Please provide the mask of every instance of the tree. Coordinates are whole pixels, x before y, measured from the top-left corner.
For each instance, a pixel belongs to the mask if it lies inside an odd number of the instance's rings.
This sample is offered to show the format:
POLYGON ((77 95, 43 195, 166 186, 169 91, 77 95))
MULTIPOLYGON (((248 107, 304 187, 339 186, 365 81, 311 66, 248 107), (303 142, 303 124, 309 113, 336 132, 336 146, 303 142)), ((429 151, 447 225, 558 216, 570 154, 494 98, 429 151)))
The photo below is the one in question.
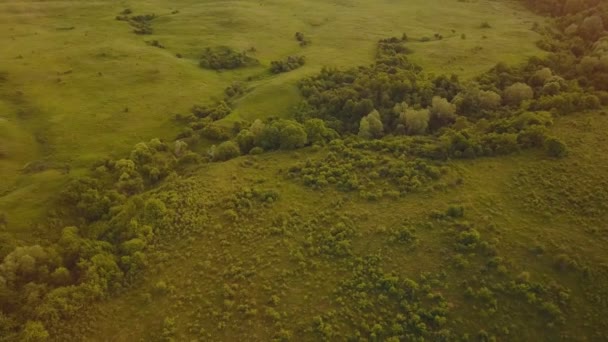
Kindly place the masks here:
POLYGON ((407 134, 412 135, 418 135, 426 133, 429 124, 430 114, 429 109, 423 109, 417 110, 412 108, 408 108, 401 114, 400 121, 405 123, 407 134))
POLYGON ((278 137, 279 147, 282 149, 293 149, 298 148, 304 146, 307 142, 307 134, 302 125, 295 121, 289 120, 281 120, 274 122, 272 126, 276 127, 278 133, 278 137))
POLYGON ((553 74, 551 69, 546 67, 536 71, 530 79, 529 83, 535 86, 543 86, 547 80, 551 78, 553 74))
POLYGON ((321 143, 331 140, 338 136, 334 130, 327 127, 326 126, 324 121, 320 119, 308 119, 304 124, 304 128, 306 132, 308 139, 308 143, 313 144, 320 142, 321 143))
POLYGON ((244 129, 240 131, 236 137, 236 142, 238 143, 241 153, 246 154, 254 147, 255 147, 255 136, 250 130, 244 129))
POLYGON ((42 323, 38 321, 28 321, 25 325, 24 329, 23 329, 21 337, 21 341, 26 342, 34 342, 45 341, 49 338, 49 334, 42 323))
POLYGON ((380 113, 376 110, 374 110, 366 116, 361 119, 360 124, 359 132, 359 136, 367 139, 378 138, 382 137, 384 130, 383 124, 381 120, 380 113))
POLYGON ((493 91, 487 91, 481 90, 478 95, 479 105, 482 109, 487 110, 491 110, 495 109, 499 107, 502 101, 502 97, 497 93, 493 91))
POLYGON ((603 21, 601 17, 597 15, 593 15, 584 19, 582 23, 579 28, 579 34, 585 39, 589 41, 593 42, 597 40, 604 30, 604 26, 603 21))
POLYGON ((456 106, 452 104, 445 99, 437 96, 432 98, 432 104, 430 112, 430 125, 433 130, 446 125, 452 123, 455 119, 456 106))
POLYGON ((534 92, 532 88, 524 83, 518 82, 508 87, 504 91, 504 98, 505 102, 509 105, 515 106, 519 106, 523 101, 532 99, 534 96, 534 92))
POLYGON ((223 161, 231 159, 236 157, 240 155, 240 149, 236 142, 230 141, 226 141, 217 146, 214 156, 214 160, 219 161, 223 161))

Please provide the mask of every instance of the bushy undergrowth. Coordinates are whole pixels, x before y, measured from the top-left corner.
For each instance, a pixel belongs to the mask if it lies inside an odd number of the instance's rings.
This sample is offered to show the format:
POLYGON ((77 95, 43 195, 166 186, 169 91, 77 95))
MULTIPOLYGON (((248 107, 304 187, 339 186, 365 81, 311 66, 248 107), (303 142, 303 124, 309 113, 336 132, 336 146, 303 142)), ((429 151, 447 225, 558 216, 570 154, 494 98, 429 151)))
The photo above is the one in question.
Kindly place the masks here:
MULTIPOLYGON (((83 312, 93 302, 111 297, 130 287, 148 266, 153 251, 173 241, 203 234, 223 249, 207 251, 226 263, 224 269, 214 269, 223 285, 207 294, 193 293, 175 294, 172 287, 161 280, 155 284, 153 294, 179 300, 199 299, 195 322, 204 315, 208 329, 215 333, 248 325, 270 326, 277 331, 265 334, 282 341, 304 336, 314 340, 482 340, 511 339, 528 330, 556 337, 573 337, 560 331, 574 315, 570 298, 580 289, 568 289, 558 278, 594 292, 580 297, 595 304, 584 317, 600 328, 587 335, 602 341, 607 333, 600 317, 606 313, 606 273, 587 265, 593 263, 556 249, 543 259, 544 248, 537 248, 531 266, 552 271, 539 275, 510 262, 496 230, 469 222, 468 210, 456 205, 416 222, 405 220, 380 231, 385 234, 370 235, 364 213, 343 212, 339 199, 332 208, 303 215, 285 208, 290 197, 274 187, 257 184, 213 192, 193 180, 179 179, 197 163, 225 161, 242 155, 312 146, 310 158, 281 171, 282 175, 319 192, 329 188, 356 193, 366 200, 398 199, 409 194, 445 190, 463 181, 445 163, 452 158, 474 158, 513 154, 523 149, 544 148, 550 157, 567 158, 570 152, 565 142, 546 133, 557 118, 580 111, 595 110, 608 103, 608 51, 605 34, 606 4, 589 1, 558 1, 560 7, 543 0, 529 0, 530 6, 557 16, 557 31, 548 33, 540 45, 551 52, 546 58, 532 58, 522 66, 498 65, 469 84, 461 82, 456 76, 430 75, 405 57, 411 52, 407 36, 380 40, 374 65, 343 70, 327 68, 298 84, 303 98, 293 120, 276 118, 236 123, 231 129, 217 122, 230 115, 234 98, 244 94, 246 87, 237 83, 225 89, 226 100, 193 108, 190 114, 176 117, 187 126, 174 143, 156 139, 136 145, 129 155, 97 162, 88 175, 74 180, 63 189, 50 224, 61 229, 58 239, 45 245, 19 246, 5 256, 0 266, 0 336, 16 340, 43 340, 83 312), (411 272, 388 266, 394 260, 381 254, 397 253, 403 259, 423 249, 438 259, 434 272, 411 272), (295 323, 288 310, 298 305, 281 306, 295 282, 320 304, 295 323), (202 138, 219 142, 202 153, 189 150, 202 138), (241 242, 244 260, 227 252, 235 241, 241 242), (270 251, 263 256, 254 255, 257 242, 270 251), (321 279, 330 280, 324 286, 308 287, 321 279), (278 270, 276 274, 264 274, 266 268, 278 270), (317 290, 325 295, 316 299, 317 290)), ((608 184, 598 175, 588 175, 581 185, 557 164, 548 170, 522 170, 514 181, 524 205, 552 215, 565 214, 588 222, 605 218, 608 184)), ((227 47, 205 48, 199 66, 218 71, 257 65, 257 59, 227 47)), ((166 317, 159 335, 168 340, 183 333, 210 339, 214 336, 193 322, 185 332, 178 330, 175 317, 166 317)), ((126 10, 116 19, 129 22, 136 34, 152 34, 153 15, 134 15, 126 10)), ((272 64, 272 72, 286 72, 305 64, 302 57, 293 57, 272 64)), ((303 47, 311 42, 300 32, 295 37, 303 47)), ((8 224, 3 216, 0 226, 8 224)))
POLYGON ((206 48, 203 52, 200 59, 199 65, 203 68, 217 70, 228 70, 251 66, 257 65, 259 62, 256 58, 252 57, 246 52, 238 52, 226 46, 220 46, 212 48, 206 48))

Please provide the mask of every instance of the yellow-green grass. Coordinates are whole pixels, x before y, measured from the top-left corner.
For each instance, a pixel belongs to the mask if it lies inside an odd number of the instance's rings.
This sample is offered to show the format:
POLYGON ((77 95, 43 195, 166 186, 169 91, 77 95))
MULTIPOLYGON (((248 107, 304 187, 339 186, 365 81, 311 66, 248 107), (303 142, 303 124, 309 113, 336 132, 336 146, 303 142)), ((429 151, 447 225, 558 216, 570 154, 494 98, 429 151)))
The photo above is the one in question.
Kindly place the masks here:
MULTIPOLYGON (((296 321, 311 321, 313 317, 329 310, 329 299, 337 283, 346 276, 329 266, 340 262, 330 259, 302 275, 281 275, 297 267, 290 252, 297 246, 297 229, 277 237, 263 233, 282 215, 297 215, 309 220, 328 208, 337 216, 347 214, 356 220, 359 235, 352 240, 356 255, 377 254, 383 256, 385 270, 406 277, 415 277, 421 272, 447 271, 446 287, 442 293, 450 303, 451 317, 459 317, 472 324, 459 326, 474 331, 481 326, 519 326, 517 338, 524 340, 549 340, 561 333, 577 336, 593 336, 586 324, 595 325, 603 319, 594 315, 594 306, 588 300, 577 276, 554 269, 554 257, 561 252, 572 256, 594 271, 607 263, 605 244, 608 232, 603 224, 608 212, 591 218, 575 212, 565 215, 546 215, 543 201, 532 207, 522 199, 534 192, 547 198, 554 197, 554 189, 544 184, 521 184, 522 173, 540 173, 548 182, 560 180, 562 185, 579 184, 581 196, 576 198, 592 206, 603 205, 586 200, 586 193, 594 192, 599 183, 587 184, 589 180, 605 174, 608 162, 602 134, 608 126, 608 117, 593 112, 559 119, 551 132, 564 138, 570 149, 569 157, 561 160, 550 158, 539 150, 503 157, 451 162, 449 166, 463 178, 463 185, 445 192, 413 194, 402 199, 369 202, 351 193, 342 193, 330 189, 315 191, 276 175, 280 169, 286 169, 300 160, 317 157, 316 153, 306 150, 295 153, 276 152, 256 157, 243 157, 227 162, 207 165, 193 176, 197 186, 187 196, 192 196, 194 202, 220 203, 242 187, 255 186, 277 190, 281 197, 271 208, 258 208, 258 213, 243 221, 233 223, 223 217, 221 211, 210 211, 200 232, 163 247, 154 259, 154 271, 148 272, 141 283, 121 296, 93 307, 89 314, 96 317, 85 337, 93 341, 129 341, 150 338, 160 333, 163 320, 168 317, 177 319, 177 339, 199 338, 217 340, 269 340, 277 330, 265 315, 263 309, 268 306, 269 292, 276 291, 281 299, 277 310, 287 312, 287 328, 291 330, 296 321), (552 278, 572 290, 567 322, 549 330, 535 312, 529 312, 512 298, 499 301, 499 307, 513 312, 513 317, 504 321, 481 313, 483 308, 462 302, 462 281, 481 275, 475 266, 462 271, 450 271, 445 257, 452 247, 441 229, 418 230, 419 244, 414 248, 392 245, 383 240, 379 232, 407 220, 427 221, 430 210, 443 210, 452 204, 464 205, 466 220, 472 222, 485 240, 495 244, 509 274, 530 273, 533 279, 545 281, 552 278), (222 301, 223 285, 235 282, 251 298, 258 300, 251 307, 258 309, 258 314, 247 319, 236 315, 223 330, 216 325, 222 316, 212 317, 210 313, 231 311, 222 301), (250 279, 233 280, 224 273, 235 267, 253 272, 250 279), (155 283, 163 281, 173 288, 173 294, 155 295, 155 283), (204 327, 204 333, 187 332, 189 323, 204 327), (541 245, 545 253, 537 255, 532 250, 541 245), (254 167, 246 166, 245 159, 255 160, 254 167)), ((91 320, 83 318, 80 323, 89 324, 91 320)), ((559 202, 559 206, 568 206, 568 202, 559 202)))
POLYGON ((410 57, 433 73, 458 73, 468 79, 500 61, 516 63, 541 52, 533 44, 540 36, 530 30, 533 22, 540 20, 512 2, 439 0, 387 1, 307 1, 297 0, 275 1, 177 1, 157 0, 153 1, 24 1, 0 3, 0 42, 3 52, 0 57, 0 91, 2 124, 0 142, 14 151, 1 159, 0 211, 9 215, 9 230, 22 231, 44 216, 44 204, 67 177, 59 172, 39 175, 20 174, 18 170, 28 163, 44 160, 51 166, 69 164, 73 173, 110 154, 121 155, 137 142, 155 137, 172 139, 179 129, 171 119, 175 113, 187 111, 194 104, 222 98, 225 87, 235 81, 246 81, 250 91, 238 101, 234 112, 226 121, 288 115, 299 99, 296 84, 299 79, 315 73, 323 66, 348 67, 372 63, 376 40, 406 32, 413 40, 438 33, 444 36, 443 41, 411 42, 410 46, 415 52, 410 57), (238 50, 256 47, 261 66, 234 71, 216 72, 198 68, 198 56, 204 47, 226 45, 238 50), (159 17, 152 22, 154 35, 137 36, 127 22, 114 20, 124 8, 131 8, 135 14, 156 13, 159 17), (294 72, 273 76, 266 70, 270 62, 293 54, 305 54, 308 64, 294 72), (313 43, 309 46, 301 48, 294 38, 295 31, 302 31, 313 43), (147 46, 144 40, 159 40, 167 49, 147 46), (480 29, 481 22, 488 22, 493 28, 480 29))

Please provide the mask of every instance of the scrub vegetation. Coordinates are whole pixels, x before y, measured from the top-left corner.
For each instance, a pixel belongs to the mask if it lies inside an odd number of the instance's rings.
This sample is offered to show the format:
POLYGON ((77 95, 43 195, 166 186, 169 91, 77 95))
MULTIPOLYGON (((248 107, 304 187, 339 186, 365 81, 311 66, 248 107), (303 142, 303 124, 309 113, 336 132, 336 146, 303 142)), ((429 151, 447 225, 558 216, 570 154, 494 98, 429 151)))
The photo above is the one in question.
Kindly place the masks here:
POLYGON ((0 285, 0 341, 236 341, 540 341, 608 339, 608 227, 608 157, 605 134, 608 125, 608 5, 598 1, 412 1, 405 4, 386 1, 240 1, 236 3, 180 1, 168 3, 79 3, 26 1, 0 4, 0 40, 14 56, 3 56, 0 68, 0 285))

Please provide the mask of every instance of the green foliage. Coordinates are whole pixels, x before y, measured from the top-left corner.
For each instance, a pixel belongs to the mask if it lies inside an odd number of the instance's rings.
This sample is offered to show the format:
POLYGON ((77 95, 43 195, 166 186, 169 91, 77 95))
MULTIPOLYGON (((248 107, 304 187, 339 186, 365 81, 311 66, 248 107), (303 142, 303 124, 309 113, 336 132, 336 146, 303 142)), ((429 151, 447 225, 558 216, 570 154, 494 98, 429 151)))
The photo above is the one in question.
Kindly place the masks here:
POLYGON ((217 70, 228 70, 257 65, 259 63, 258 60, 250 56, 245 52, 237 52, 230 48, 225 46, 220 46, 212 48, 206 48, 203 53, 200 59, 199 65, 203 68, 217 70))
POLYGON ((297 40, 302 47, 309 45, 311 43, 310 39, 306 38, 303 32, 296 32, 295 35, 296 40, 297 40))
POLYGON ((519 82, 509 86, 509 87, 505 88, 504 93, 504 99, 507 104, 513 106, 519 106, 523 101, 527 100, 531 100, 534 96, 534 92, 531 87, 524 83, 519 82))
POLYGON ((385 196, 391 197, 393 193, 397 191, 397 196, 431 189, 435 182, 440 179, 445 171, 439 165, 418 159, 408 160, 403 160, 376 152, 364 143, 350 143, 346 146, 342 140, 334 140, 330 146, 332 151, 326 154, 322 159, 312 160, 292 166, 288 171, 287 177, 298 179, 308 186, 315 188, 323 188, 331 185, 342 191, 358 191, 363 198, 376 199, 385 196))
POLYGON ((264 150, 281 149, 293 149, 301 147, 306 144, 308 139, 307 134, 303 126, 296 121, 280 119, 264 123, 260 121, 254 122, 250 128, 250 130, 254 137, 254 141, 255 145, 264 149, 264 150))
POLYGON ((42 323, 38 321, 28 321, 25 326, 21 335, 21 341, 28 342, 36 342, 45 341, 49 339, 49 334, 42 323))
POLYGON ((229 115, 232 110, 228 104, 224 101, 220 101, 218 104, 210 106, 193 106, 191 110, 192 114, 199 118, 204 118, 208 117, 214 120, 219 120, 229 115))
POLYGON ((383 39, 378 42, 377 53, 378 58, 386 57, 395 56, 403 54, 409 54, 414 52, 406 46, 405 43, 408 39, 406 34, 401 38, 392 37, 392 38, 383 39))
POLYGON ((428 129, 431 116, 429 110, 425 109, 415 110, 417 109, 410 108, 405 105, 403 105, 397 110, 400 111, 399 120, 403 126, 403 128, 398 127, 398 131, 404 130, 409 135, 422 135, 426 133, 428 129))
POLYGON ((285 73, 294 70, 303 66, 306 61, 304 56, 288 56, 285 60, 279 61, 271 61, 270 71, 274 74, 285 73))
POLYGON ((545 143, 545 147, 546 151, 549 156, 557 158, 561 158, 565 156, 567 153, 567 146, 560 140, 556 138, 553 137, 551 138, 546 139, 545 143))
POLYGON ((133 32, 139 35, 149 35, 153 33, 152 25, 152 21, 158 17, 154 14, 138 15, 128 16, 132 13, 123 11, 120 15, 116 17, 117 20, 122 21, 127 21, 133 28, 133 32))
POLYGON ((231 159, 237 157, 241 154, 241 151, 238 144, 232 141, 227 141, 218 145, 213 156, 214 160, 223 161, 231 159))
POLYGON ((371 139, 380 138, 383 136, 384 130, 380 115, 378 111, 374 110, 365 117, 361 118, 358 135, 365 139, 371 139))
POLYGON ((320 119, 308 119, 304 124, 304 129, 306 133, 309 144, 323 144, 330 141, 335 139, 338 137, 338 133, 332 129, 327 127, 326 126, 324 121, 320 119))

